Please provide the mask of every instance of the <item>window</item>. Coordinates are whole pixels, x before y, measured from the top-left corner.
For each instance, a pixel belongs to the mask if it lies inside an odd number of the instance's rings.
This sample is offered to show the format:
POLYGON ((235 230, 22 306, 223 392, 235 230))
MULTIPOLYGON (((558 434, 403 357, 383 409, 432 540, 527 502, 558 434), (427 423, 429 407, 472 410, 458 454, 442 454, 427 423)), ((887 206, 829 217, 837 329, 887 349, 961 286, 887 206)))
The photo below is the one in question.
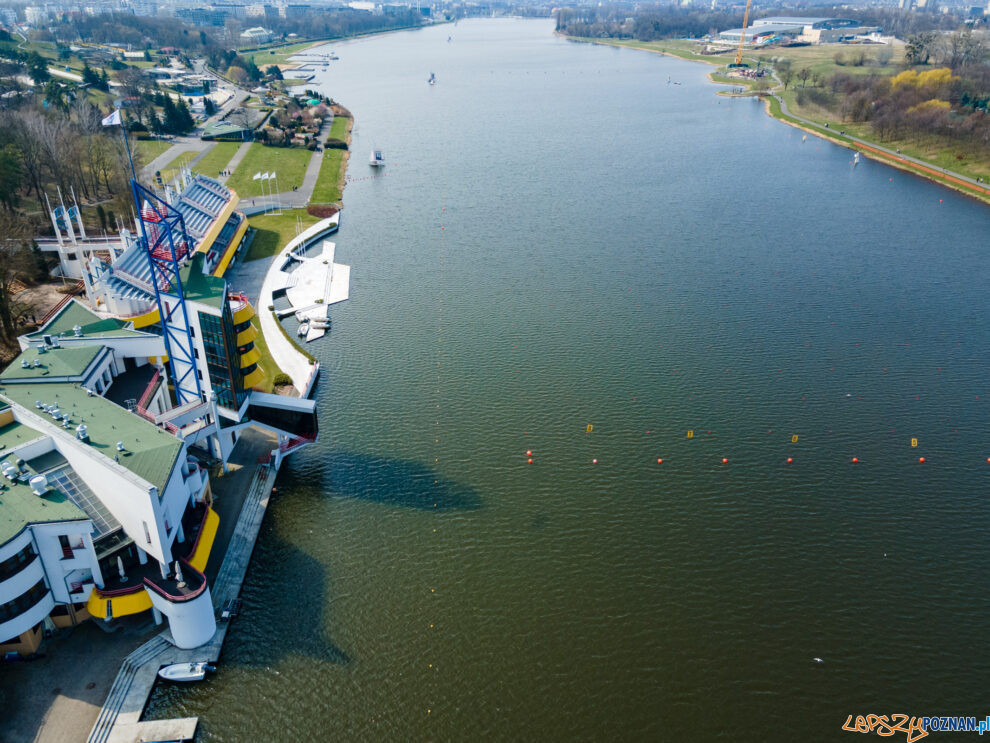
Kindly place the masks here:
POLYGON ((37 555, 34 549, 33 545, 29 544, 18 552, 0 563, 0 582, 18 573, 34 561, 37 555))
POLYGON ((0 623, 8 621, 22 614, 33 607, 43 598, 48 594, 48 590, 43 579, 42 579, 26 592, 13 600, 0 606, 0 623))

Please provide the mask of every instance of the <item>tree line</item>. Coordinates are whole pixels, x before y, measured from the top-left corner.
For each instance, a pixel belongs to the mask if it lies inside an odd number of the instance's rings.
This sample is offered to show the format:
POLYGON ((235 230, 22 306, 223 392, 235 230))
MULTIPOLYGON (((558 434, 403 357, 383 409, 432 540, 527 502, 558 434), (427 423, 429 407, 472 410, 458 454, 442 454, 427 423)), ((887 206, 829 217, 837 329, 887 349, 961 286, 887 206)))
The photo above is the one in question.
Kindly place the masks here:
MULTIPOLYGON (((649 41, 671 38, 699 38, 706 35, 717 36, 719 31, 743 26, 743 13, 738 9, 725 11, 693 7, 610 4, 599 7, 561 8, 556 13, 557 32, 577 37, 604 38, 621 38, 649 41)), ((867 26, 878 26, 886 33, 903 38, 911 34, 959 28, 962 19, 954 13, 921 13, 886 7, 864 7, 852 9, 842 6, 805 9, 760 8, 751 15, 751 20, 775 15, 850 18, 858 20, 867 26)))

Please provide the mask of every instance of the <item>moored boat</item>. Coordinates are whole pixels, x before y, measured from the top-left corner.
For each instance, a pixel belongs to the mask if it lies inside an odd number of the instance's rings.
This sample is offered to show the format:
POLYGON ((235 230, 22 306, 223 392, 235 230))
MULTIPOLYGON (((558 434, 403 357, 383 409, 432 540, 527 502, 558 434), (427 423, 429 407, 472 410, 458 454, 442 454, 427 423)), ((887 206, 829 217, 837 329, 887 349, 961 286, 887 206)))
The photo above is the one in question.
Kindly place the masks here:
POLYGON ((177 663, 162 667, 158 672, 159 677, 163 679, 178 682, 189 682, 202 680, 207 672, 212 672, 216 670, 215 667, 204 661, 192 662, 177 663))
POLYGON ((385 162, 382 150, 375 148, 371 151, 369 162, 370 165, 374 167, 381 167, 385 165, 385 162))

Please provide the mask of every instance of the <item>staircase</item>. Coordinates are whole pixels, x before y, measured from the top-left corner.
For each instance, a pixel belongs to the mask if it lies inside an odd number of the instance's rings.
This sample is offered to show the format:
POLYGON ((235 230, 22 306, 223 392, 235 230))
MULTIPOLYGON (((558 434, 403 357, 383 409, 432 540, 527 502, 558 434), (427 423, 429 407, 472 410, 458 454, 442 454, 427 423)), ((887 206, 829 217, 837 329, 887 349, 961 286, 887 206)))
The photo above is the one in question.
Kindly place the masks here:
POLYGON ((88 738, 86 743, 106 743, 111 733, 135 678, 141 667, 170 647, 163 635, 159 634, 138 648, 126 657, 111 688, 106 701, 88 738))

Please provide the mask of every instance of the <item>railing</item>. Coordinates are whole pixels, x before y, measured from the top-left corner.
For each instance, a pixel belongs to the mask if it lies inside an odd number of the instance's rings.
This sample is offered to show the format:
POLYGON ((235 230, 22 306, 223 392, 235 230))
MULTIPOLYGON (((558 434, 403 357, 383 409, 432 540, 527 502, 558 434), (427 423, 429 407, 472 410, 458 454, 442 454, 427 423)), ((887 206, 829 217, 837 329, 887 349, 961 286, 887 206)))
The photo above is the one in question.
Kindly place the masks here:
POLYGON ((38 324, 39 328, 43 326, 72 300, 72 295, 67 294, 42 317, 38 324))
POLYGON ((306 434, 308 435, 298 436, 289 440, 279 446, 279 451, 284 452, 304 443, 313 443, 316 439, 317 434, 306 434))
POLYGON ((206 525, 207 519, 209 515, 209 507, 204 508, 204 514, 192 546, 185 559, 187 560, 191 560, 195 554, 206 525))
POLYGON ((160 369, 156 371, 145 390, 138 402, 138 408, 146 408, 151 399, 154 394, 161 379, 160 369))
POLYGON ((132 594, 144 589, 142 583, 136 583, 136 584, 117 589, 105 590, 107 589, 96 589, 100 597, 105 598, 112 598, 132 594))
POLYGON ((155 289, 151 282, 141 278, 128 271, 117 268, 113 268, 113 275, 125 277, 129 282, 134 284, 151 294, 155 294, 155 289))
POLYGON ((207 580, 204 574, 197 570, 184 558, 179 557, 178 560, 183 566, 183 570, 187 570, 201 581, 200 585, 188 594, 182 595, 173 595, 147 577, 143 579, 144 586, 152 590, 170 602, 184 602, 192 600, 201 595, 207 589, 207 580))
POLYGON ((119 314, 118 318, 126 320, 141 317, 157 309, 157 304, 153 302, 145 309, 126 314, 119 314))

